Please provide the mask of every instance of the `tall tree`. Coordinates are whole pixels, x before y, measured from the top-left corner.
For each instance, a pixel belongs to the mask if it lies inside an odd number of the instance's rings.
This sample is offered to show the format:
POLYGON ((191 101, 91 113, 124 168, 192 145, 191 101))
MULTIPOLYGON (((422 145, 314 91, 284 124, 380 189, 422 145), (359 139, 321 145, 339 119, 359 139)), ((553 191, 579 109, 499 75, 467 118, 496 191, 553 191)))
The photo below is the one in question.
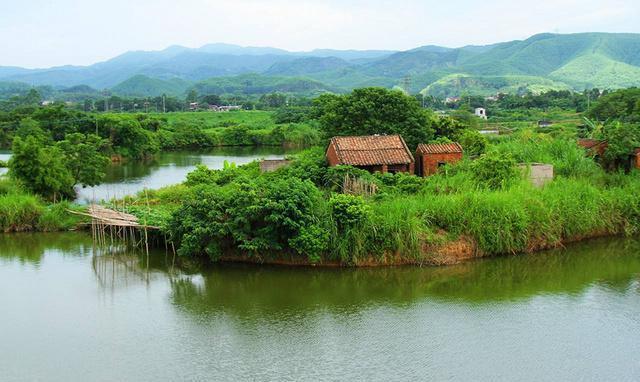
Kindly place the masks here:
POLYGON ((364 88, 355 90, 350 94, 341 96, 329 95, 319 97, 315 103, 316 110, 314 114, 318 117, 323 131, 327 137, 351 135, 395 134, 401 134, 412 150, 420 143, 427 142, 433 138, 435 119, 428 111, 421 108, 420 104, 413 98, 406 95, 399 91, 394 91, 381 88, 364 88))

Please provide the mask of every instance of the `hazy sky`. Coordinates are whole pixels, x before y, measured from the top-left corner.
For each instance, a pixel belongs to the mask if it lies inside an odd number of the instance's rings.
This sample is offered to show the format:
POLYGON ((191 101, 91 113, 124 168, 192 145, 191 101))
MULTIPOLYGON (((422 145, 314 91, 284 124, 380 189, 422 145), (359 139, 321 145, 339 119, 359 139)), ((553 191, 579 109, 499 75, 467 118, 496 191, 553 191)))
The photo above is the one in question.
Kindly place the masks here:
POLYGON ((158 50, 174 44, 196 47, 209 43, 220 42, 254 46, 270 46, 293 50, 310 50, 316 48, 359 49, 388 49, 401 50, 432 44, 454 47, 470 44, 483 44, 525 38, 540 32, 569 33, 591 31, 616 32, 640 32, 640 0, 494 0, 478 1, 464 0, 428 1, 344 0, 272 0, 268 1, 246 0, 219 1, 215 0, 0 0, 0 66, 46 67, 65 64, 84 65, 102 61, 129 50, 158 50))

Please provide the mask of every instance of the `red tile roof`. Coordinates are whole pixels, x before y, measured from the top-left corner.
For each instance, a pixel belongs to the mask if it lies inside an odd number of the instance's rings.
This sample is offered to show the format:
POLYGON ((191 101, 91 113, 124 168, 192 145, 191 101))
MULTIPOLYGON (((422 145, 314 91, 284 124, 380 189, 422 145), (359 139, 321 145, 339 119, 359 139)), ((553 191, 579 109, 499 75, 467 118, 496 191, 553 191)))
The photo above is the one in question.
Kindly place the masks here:
POLYGON ((417 150, 417 154, 439 154, 458 153, 462 153, 463 149, 459 143, 444 143, 442 144, 419 144, 417 150))
POLYGON ((414 158, 403 139, 400 135, 376 136, 359 136, 337 137, 332 138, 330 144, 334 146, 339 160, 341 164, 359 166, 409 164, 414 162, 414 158))

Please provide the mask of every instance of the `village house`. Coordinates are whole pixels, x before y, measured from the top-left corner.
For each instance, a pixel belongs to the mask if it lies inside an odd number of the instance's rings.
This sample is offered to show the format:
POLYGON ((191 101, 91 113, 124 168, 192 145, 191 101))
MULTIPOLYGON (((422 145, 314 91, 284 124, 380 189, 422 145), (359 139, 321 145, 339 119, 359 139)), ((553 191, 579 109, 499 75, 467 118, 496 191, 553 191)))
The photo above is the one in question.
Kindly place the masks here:
POLYGON ((482 119, 487 120, 488 116, 487 118, 486 108, 482 108, 478 107, 480 108, 476 108, 474 113, 475 115, 476 116, 482 119))
MULTIPOLYGON (((594 158, 594 160, 599 161, 603 158, 608 148, 608 142, 604 140, 590 139, 579 139, 577 143, 586 150, 587 154, 588 155, 594 158)), ((633 153, 629 157, 629 161, 624 165, 628 168, 632 168, 640 169, 640 148, 636 148, 633 153)))
POLYGON ((414 159, 403 138, 399 135, 374 135, 372 136, 354 136, 336 137, 332 138, 326 152, 327 160, 330 166, 345 165, 349 165, 366 170, 370 172, 393 173, 401 172, 406 173, 413 174, 414 170, 414 159))
POLYGON ((540 128, 547 128, 552 126, 553 124, 553 122, 546 120, 540 120, 537 122, 537 126, 540 128))
POLYGON ((419 144, 416 153, 416 174, 424 177, 432 175, 436 173, 440 167, 450 163, 455 163, 461 160, 463 156, 463 149, 459 143, 445 143, 441 144, 419 144))

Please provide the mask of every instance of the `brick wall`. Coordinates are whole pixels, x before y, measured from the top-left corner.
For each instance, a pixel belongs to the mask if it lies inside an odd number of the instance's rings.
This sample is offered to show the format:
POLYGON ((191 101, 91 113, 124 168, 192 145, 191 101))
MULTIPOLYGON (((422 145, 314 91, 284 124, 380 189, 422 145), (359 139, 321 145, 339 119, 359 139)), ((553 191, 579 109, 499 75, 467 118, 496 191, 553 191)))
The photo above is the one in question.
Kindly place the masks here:
POLYGON ((443 153, 441 154, 420 154, 419 159, 421 162, 420 174, 417 175, 425 176, 429 176, 435 174, 438 170, 440 163, 456 163, 462 159, 462 153, 443 153))
POLYGON ((337 166, 339 163, 339 161, 336 150, 333 143, 331 143, 328 148, 326 154, 327 159, 329 166, 337 166))

